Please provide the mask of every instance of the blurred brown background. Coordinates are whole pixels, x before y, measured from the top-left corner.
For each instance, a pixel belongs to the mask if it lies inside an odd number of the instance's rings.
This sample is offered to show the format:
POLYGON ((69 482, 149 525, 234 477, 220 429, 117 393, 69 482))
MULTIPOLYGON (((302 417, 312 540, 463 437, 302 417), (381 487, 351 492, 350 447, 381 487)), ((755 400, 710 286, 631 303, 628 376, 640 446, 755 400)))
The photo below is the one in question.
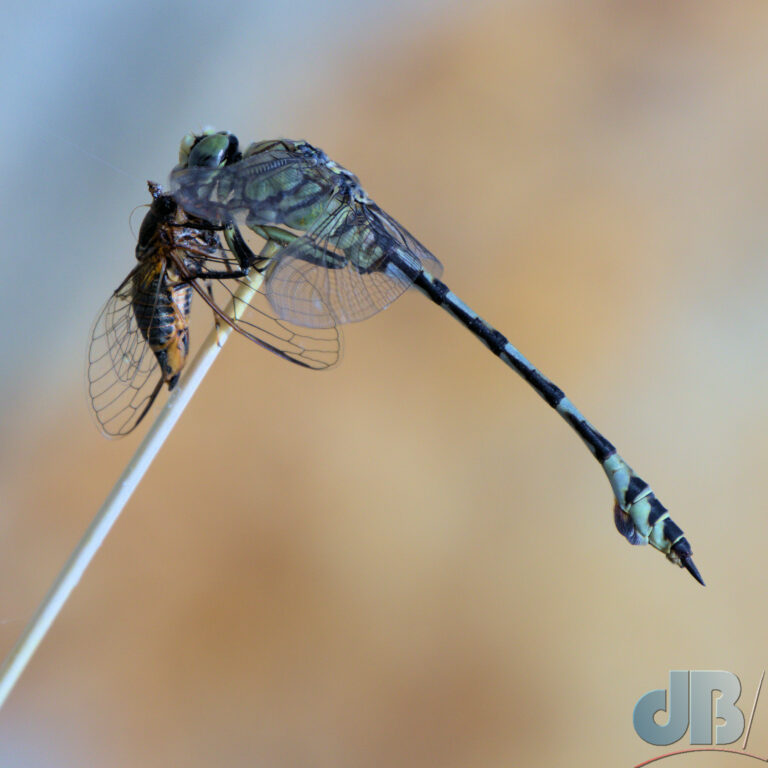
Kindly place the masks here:
MULTIPOLYGON (((345 362, 326 374, 304 372, 235 339, 227 346, 0 715, 0 766, 370 766, 634 765, 665 751, 642 742, 631 727, 634 702, 648 690, 667 687, 669 669, 728 669, 741 677, 747 714, 767 656, 765 498, 768 250, 768 4, 638 2, 534 3, 392 6, 338 2, 284 14, 225 3, 210 29, 175 34, 174 5, 156 18, 135 14, 159 39, 157 59, 109 46, 127 26, 102 16, 90 44, 64 58, 66 78, 115 55, 115 92, 95 73, 72 102, 49 101, 49 124, 65 125, 15 179, 41 189, 36 230, 14 219, 29 207, 6 175, 8 237, 23 236, 4 280, 7 344, 0 454, 0 652, 7 653, 145 432, 107 443, 88 420, 79 374, 88 324, 134 258, 127 213, 147 200, 144 177, 165 178, 181 135, 210 121, 247 141, 279 135, 308 138, 359 175, 370 194, 443 260, 446 282, 555 380, 655 490, 693 545, 706 590, 650 548, 630 548, 612 527, 610 490, 600 468, 566 425, 465 331, 415 292, 367 323, 345 329, 345 362), (82 153, 83 148, 138 175, 133 181, 82 153), (74 165, 96 174, 67 185, 74 165), (138 78, 121 101, 122 72, 138 78)), ((757 707, 749 751, 768 756, 768 703, 757 707)), ((676 757, 676 765, 730 765, 728 755, 676 757)))

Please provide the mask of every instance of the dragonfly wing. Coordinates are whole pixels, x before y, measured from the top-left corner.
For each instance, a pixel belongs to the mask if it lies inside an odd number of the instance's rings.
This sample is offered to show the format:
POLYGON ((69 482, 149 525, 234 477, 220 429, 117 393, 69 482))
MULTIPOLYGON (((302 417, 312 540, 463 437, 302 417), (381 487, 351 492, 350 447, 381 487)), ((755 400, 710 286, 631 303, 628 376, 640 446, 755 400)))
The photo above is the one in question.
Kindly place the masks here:
POLYGON ((150 347, 138 327, 132 305, 133 292, 130 276, 107 301, 97 318, 92 329, 88 351, 86 378, 90 410, 103 434, 109 437, 118 437, 128 434, 137 426, 159 393, 162 383, 162 372, 150 347))
POLYGON ((326 328, 332 325, 361 321, 386 308, 409 287, 422 269, 426 268, 433 274, 439 275, 443 269, 436 258, 377 206, 356 201, 348 202, 336 196, 328 203, 325 214, 315 227, 286 247, 268 271, 267 292, 271 305, 280 317, 307 327, 326 328))
POLYGON ((412 281, 403 274, 375 272, 361 273, 349 262, 341 268, 329 269, 295 255, 286 255, 278 260, 269 273, 267 283, 267 296, 275 312, 283 319, 304 327, 326 329, 336 325, 364 320, 385 308, 408 288, 412 281))
POLYGON ((420 268, 428 272, 437 279, 443 274, 443 267, 441 263, 435 256, 392 217, 374 203, 364 206, 364 212, 370 229, 377 233, 377 237, 382 241, 391 240, 390 247, 391 251, 398 253, 404 252, 410 256, 409 269, 415 267, 413 260, 417 261, 420 268))
POLYGON ((176 170, 171 174, 170 185, 172 195, 186 212, 197 216, 205 220, 216 223, 223 223, 227 216, 227 196, 224 192, 233 176, 230 169, 226 168, 185 168, 176 170))
POLYGON ((315 158, 286 149, 281 142, 273 142, 274 146, 254 153, 231 165, 219 168, 179 168, 172 173, 170 183, 173 196, 186 211, 216 223, 227 223, 238 214, 246 216, 249 226, 275 224, 284 224, 301 229, 316 219, 333 190, 317 171, 317 162, 315 158))

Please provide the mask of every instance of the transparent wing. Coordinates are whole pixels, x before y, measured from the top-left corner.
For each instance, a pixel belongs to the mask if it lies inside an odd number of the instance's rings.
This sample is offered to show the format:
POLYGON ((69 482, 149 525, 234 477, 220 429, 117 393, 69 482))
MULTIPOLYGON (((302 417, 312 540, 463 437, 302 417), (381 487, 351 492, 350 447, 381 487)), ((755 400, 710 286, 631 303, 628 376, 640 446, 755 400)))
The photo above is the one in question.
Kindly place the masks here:
POLYGON ((198 289, 205 301, 212 300, 212 307, 217 317, 231 325, 238 333, 259 345, 297 364, 316 370, 321 370, 332 367, 342 358, 342 344, 340 334, 335 326, 314 329, 308 333, 306 327, 298 328, 289 321, 277 318, 266 297, 263 284, 255 271, 252 277, 257 277, 259 285, 255 292, 244 301, 236 296, 241 287, 252 288, 257 281, 246 278, 210 281, 208 286, 198 289), (224 309, 232 298, 234 300, 235 318, 226 315, 224 309))
POLYGON ((163 383, 161 370, 151 349, 137 325, 132 306, 133 293, 130 275, 106 303, 97 318, 92 329, 88 351, 86 377, 89 407, 102 433, 109 437, 118 437, 130 433, 140 422, 155 400, 163 383))
POLYGON ((438 278, 442 276, 443 270, 443 265, 432 253, 391 216, 373 202, 362 207, 370 229, 383 241, 390 237, 389 246, 393 251, 405 250, 413 260, 418 261, 419 269, 429 272, 432 276, 438 278))
POLYGON ((306 144, 293 142, 277 140, 259 145, 257 151, 228 166, 220 168, 179 168, 171 174, 170 185, 173 196, 187 212, 216 223, 227 223, 235 214, 246 214, 249 225, 284 224, 298 228, 308 225, 321 212, 326 201, 333 192, 333 184, 317 169, 323 154, 306 144))
POLYGON ((355 202, 344 204, 335 197, 328 205, 326 215, 309 231, 284 249, 267 272, 267 296, 276 313, 282 318, 306 327, 327 328, 336 323, 347 323, 363 320, 384 309, 404 292, 424 268, 436 277, 442 273, 442 265, 429 251, 375 204, 355 202))
POLYGON ((306 327, 297 327, 289 321, 277 317, 268 300, 258 267, 268 264, 273 257, 283 252, 275 242, 267 242, 257 257, 243 239, 238 239, 239 245, 235 250, 221 242, 218 233, 211 233, 210 245, 205 248, 187 246, 186 251, 187 261, 192 263, 194 272, 199 275, 199 281, 193 282, 193 287, 209 305, 219 319, 229 324, 239 333, 251 341, 292 362, 316 370, 332 367, 340 360, 342 353, 341 335, 335 327, 326 327, 308 332, 306 327), (227 272, 237 273, 242 267, 253 263, 257 264, 246 277, 225 277, 227 272), (228 315, 225 310, 230 300, 234 300, 234 316, 228 315), (245 293, 241 288, 251 289, 245 293), (218 275, 213 279, 208 275, 218 275))

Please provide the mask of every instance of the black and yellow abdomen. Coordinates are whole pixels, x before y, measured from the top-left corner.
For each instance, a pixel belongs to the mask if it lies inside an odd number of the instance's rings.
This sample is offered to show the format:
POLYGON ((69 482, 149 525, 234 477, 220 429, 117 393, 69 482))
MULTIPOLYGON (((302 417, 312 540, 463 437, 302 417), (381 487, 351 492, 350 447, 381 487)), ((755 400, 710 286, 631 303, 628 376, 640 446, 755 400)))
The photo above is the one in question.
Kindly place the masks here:
POLYGON ((173 284, 163 263, 146 261, 146 269, 139 269, 133 277, 134 287, 133 312, 142 335, 152 350, 161 368, 163 379, 171 390, 175 386, 186 361, 189 348, 188 321, 191 307, 192 287, 189 283, 173 284))

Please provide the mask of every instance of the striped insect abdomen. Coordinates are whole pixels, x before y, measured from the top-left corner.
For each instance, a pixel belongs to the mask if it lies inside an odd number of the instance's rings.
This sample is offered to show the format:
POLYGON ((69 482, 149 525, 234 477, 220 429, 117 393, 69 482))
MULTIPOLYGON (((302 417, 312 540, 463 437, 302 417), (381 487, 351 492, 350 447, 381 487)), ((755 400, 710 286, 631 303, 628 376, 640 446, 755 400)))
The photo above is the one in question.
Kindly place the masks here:
POLYGON ((133 311, 140 330, 156 357, 162 371, 163 379, 171 390, 175 386, 185 363, 189 347, 188 321, 191 307, 192 287, 188 284, 170 286, 165 270, 156 271, 156 265, 149 265, 154 274, 144 274, 139 270, 134 279, 135 294, 133 301, 133 311))

